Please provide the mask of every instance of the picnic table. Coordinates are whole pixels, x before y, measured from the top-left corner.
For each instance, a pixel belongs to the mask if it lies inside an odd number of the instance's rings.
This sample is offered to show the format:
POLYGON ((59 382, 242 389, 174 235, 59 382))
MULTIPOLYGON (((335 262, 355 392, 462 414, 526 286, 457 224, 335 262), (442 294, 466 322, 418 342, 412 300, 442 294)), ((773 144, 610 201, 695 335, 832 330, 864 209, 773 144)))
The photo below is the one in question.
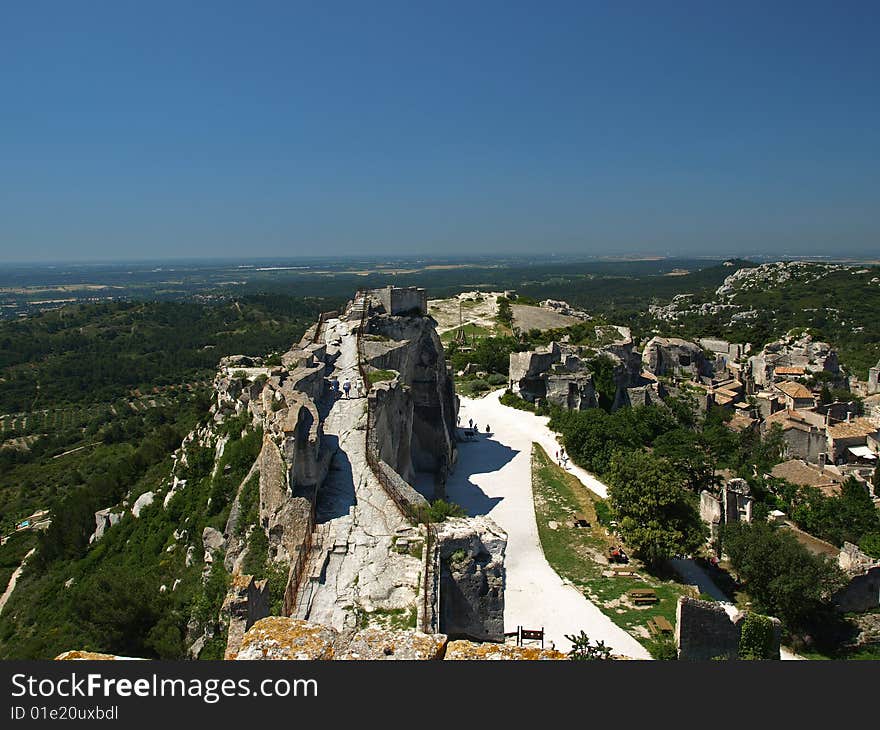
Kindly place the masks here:
POLYGON ((670 622, 664 616, 656 616, 648 621, 647 625, 650 632, 655 635, 658 634, 671 634, 674 630, 670 622))
POLYGON ((637 570, 633 565, 612 565, 611 569, 615 575, 622 576, 633 576, 637 575, 637 570))
POLYGON ((635 604, 640 605, 657 603, 659 600, 654 589, 632 589, 627 594, 633 601, 635 604))

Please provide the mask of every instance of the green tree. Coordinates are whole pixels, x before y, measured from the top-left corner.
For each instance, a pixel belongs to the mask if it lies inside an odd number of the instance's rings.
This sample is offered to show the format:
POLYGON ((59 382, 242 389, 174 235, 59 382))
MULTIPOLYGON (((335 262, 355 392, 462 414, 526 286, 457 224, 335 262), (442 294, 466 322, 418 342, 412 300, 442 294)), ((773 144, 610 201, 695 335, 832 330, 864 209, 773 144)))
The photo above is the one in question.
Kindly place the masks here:
POLYGON ((597 641, 594 645, 583 630, 577 635, 566 635, 566 638, 572 643, 572 647, 569 653, 569 659, 578 661, 607 660, 611 660, 611 648, 606 646, 603 641, 597 641))
POLYGON ((701 432, 680 428, 660 435, 656 440, 654 446, 654 454, 667 460, 680 474, 684 475, 689 488, 696 493, 713 484, 716 461, 715 455, 701 432))
POLYGON ((683 486, 681 477, 669 463, 644 451, 618 452, 613 456, 607 476, 609 497, 624 539, 647 564, 655 566, 676 554, 693 552, 701 546, 705 538, 705 530, 699 517, 694 498, 683 486))
POLYGON ((508 327, 511 327, 513 323, 513 312, 509 300, 505 297, 498 297, 497 301, 498 309, 496 317, 498 322, 508 327))
POLYGON ((773 623, 770 617, 748 612, 743 620, 741 631, 739 647, 739 658, 746 660, 770 660, 779 658, 778 652, 774 650, 774 630, 773 623))
POLYGON ((798 542, 791 532, 762 523, 733 523, 726 525, 722 532, 723 550, 728 554, 732 566, 760 611, 780 618, 786 626, 793 630, 802 628, 822 617, 830 608, 831 597, 843 584, 843 576, 837 565, 825 557, 814 555, 798 542))

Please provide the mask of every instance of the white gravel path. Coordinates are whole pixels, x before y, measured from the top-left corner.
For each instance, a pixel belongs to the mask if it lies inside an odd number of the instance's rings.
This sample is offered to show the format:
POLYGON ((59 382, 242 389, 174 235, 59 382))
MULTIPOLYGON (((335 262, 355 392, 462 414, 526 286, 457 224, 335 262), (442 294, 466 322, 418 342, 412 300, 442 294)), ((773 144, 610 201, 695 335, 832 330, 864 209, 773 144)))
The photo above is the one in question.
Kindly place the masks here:
POLYGON ((29 559, 34 553, 37 548, 32 548, 24 557, 20 565, 12 574, 5 590, 0 599, 0 614, 16 587, 17 581, 23 571, 26 564, 29 559))
MULTIPOLYGON (((563 580, 546 561, 540 544, 533 503, 531 479, 531 447, 533 442, 539 443, 552 455, 560 447, 546 425, 547 419, 503 406, 499 402, 501 390, 480 399, 461 398, 461 423, 466 425, 472 417, 482 432, 478 441, 459 444, 459 463, 446 485, 449 499, 463 506, 471 515, 488 514, 509 534, 506 558, 505 631, 515 631, 518 625, 531 629, 545 628, 545 638, 563 652, 571 645, 564 635, 585 631, 592 640, 602 640, 618 654, 640 659, 651 659, 647 650, 625 631, 616 625, 578 590, 563 580), (492 435, 484 433, 487 423, 492 427, 492 435)), ((606 495, 605 486, 579 468, 570 468, 587 486, 602 496, 606 495)))

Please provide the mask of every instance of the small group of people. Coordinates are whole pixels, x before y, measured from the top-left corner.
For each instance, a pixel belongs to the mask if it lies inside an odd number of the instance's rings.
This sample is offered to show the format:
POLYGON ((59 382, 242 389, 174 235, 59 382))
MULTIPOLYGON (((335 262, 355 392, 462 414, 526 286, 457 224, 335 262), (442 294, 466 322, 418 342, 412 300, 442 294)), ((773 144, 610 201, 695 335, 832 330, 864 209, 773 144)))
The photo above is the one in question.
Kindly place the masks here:
MULTIPOLYGON (((340 389, 340 384, 337 376, 330 379, 331 390, 333 394, 334 400, 340 397, 340 391, 346 399, 351 398, 352 384, 349 378, 345 377, 341 385, 341 392, 340 389)), ((364 388, 362 380, 358 378, 355 384, 356 397, 362 397, 364 388)))
MULTIPOLYGON (((479 432, 479 427, 471 417, 468 421, 468 428, 475 433, 479 432)), ((485 429, 485 434, 490 434, 491 430, 490 426, 487 422, 485 429)), ((457 425, 461 426, 461 417, 460 414, 457 418, 457 425)))
POLYGON ((556 451, 556 460, 558 465, 562 467, 567 469, 568 456, 565 452, 564 447, 556 451))

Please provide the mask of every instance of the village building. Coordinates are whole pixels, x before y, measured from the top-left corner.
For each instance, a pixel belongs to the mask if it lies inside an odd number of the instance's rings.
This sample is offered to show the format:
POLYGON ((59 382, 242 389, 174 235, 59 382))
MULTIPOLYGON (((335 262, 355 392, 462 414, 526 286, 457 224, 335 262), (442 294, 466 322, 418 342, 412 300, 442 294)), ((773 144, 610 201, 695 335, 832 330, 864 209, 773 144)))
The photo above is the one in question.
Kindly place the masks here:
POLYGON ((880 434, 880 429, 875 421, 869 418, 862 417, 850 420, 827 427, 827 452, 831 461, 835 463, 844 463, 853 461, 860 458, 871 460, 872 455, 876 460, 876 452, 869 447, 869 440, 876 450, 880 434))
POLYGON ((820 425, 816 424, 808 412, 788 409, 775 412, 766 417, 762 425, 762 431, 765 436, 776 424, 781 428, 786 452, 789 457, 801 459, 815 463, 819 462, 820 457, 826 453, 827 443, 824 422, 820 425))
POLYGON ((793 381, 787 380, 773 384, 773 390, 781 394, 785 408, 792 410, 809 409, 815 408, 816 404, 816 400, 812 393, 807 387, 800 383, 793 381))
POLYGON ((830 467, 820 467, 809 464, 801 459, 790 459, 774 466, 769 475, 776 479, 781 479, 798 486, 815 487, 827 496, 835 496, 841 493, 841 486, 845 479, 841 474, 833 472, 830 467))

